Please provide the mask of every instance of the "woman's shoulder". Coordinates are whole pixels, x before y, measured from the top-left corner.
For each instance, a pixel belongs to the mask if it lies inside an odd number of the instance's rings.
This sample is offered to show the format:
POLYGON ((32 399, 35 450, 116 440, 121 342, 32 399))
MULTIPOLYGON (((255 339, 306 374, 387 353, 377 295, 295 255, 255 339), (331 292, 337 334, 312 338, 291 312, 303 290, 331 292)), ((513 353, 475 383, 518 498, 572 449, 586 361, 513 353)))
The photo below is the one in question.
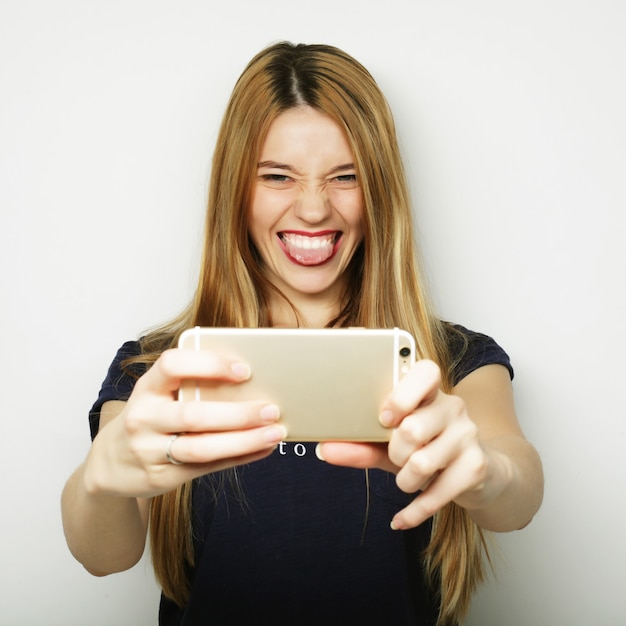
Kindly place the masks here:
POLYGON ((96 401, 92 407, 89 414, 91 437, 94 438, 98 431, 99 427, 100 410, 104 403, 111 400, 127 400, 133 390, 135 382, 146 369, 143 364, 128 362, 142 353, 141 343, 138 339, 124 342, 116 353, 109 367, 96 401))
POLYGON ((500 364, 507 368, 512 380, 514 372, 509 355, 494 338, 487 334, 473 330, 456 323, 445 322, 443 326, 450 360, 453 386, 457 384, 470 373, 482 366, 493 364, 500 364))

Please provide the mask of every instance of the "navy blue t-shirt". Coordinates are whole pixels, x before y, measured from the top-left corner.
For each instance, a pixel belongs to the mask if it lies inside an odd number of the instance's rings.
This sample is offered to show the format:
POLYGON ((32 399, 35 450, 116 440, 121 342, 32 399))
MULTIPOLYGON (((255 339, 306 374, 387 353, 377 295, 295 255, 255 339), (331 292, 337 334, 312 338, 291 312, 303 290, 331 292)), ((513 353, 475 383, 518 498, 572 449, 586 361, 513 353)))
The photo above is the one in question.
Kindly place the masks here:
MULTIPOLYGON (((237 468, 238 487, 226 480, 216 491, 215 475, 194 480, 193 497, 193 525, 196 563, 192 575, 192 590, 189 603, 182 609, 163 596, 159 614, 159 626, 228 626, 335 625, 358 624, 364 626, 386 624, 423 626, 435 624, 438 608, 436 597, 426 589, 419 556, 429 542, 430 521, 415 529, 399 532, 390 530, 390 520, 414 497, 397 489, 394 476, 381 470, 362 470, 332 466, 316 459, 313 443, 282 442, 268 458, 237 468)), ((455 384, 474 370, 486 364, 502 364, 514 377, 509 358, 491 337, 456 326, 457 332, 450 332, 450 348, 455 366, 453 378, 455 384)), ((90 415, 92 437, 97 433, 100 408, 106 400, 127 400, 137 379, 123 371, 121 361, 140 352, 138 342, 126 342, 118 352, 90 415)))

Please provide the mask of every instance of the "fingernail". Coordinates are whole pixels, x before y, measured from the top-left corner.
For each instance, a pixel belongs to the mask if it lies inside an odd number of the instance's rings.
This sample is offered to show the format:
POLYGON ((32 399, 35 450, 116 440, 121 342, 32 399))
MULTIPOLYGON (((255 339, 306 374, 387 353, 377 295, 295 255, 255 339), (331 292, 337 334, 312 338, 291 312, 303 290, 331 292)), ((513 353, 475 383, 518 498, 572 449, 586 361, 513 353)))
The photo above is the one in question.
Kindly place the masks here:
POLYGON ((387 427, 391 425, 393 418, 393 413, 389 410, 385 410, 380 414, 379 419, 382 425, 387 427))
POLYGON ((263 407, 260 412, 260 415, 263 421, 269 422, 273 422, 277 420, 280 416, 280 412, 278 406, 274 405, 275 404, 271 404, 263 407))
POLYGON ((315 453, 317 457, 320 461, 325 461, 325 459, 321 451, 321 443, 318 443, 315 448, 315 453))
POLYGON ((391 522, 390 525, 391 529, 395 531, 398 530, 403 530, 403 526, 401 522, 400 522, 394 518, 391 522))
POLYGON ((265 430, 264 435, 264 439, 267 443, 274 444, 278 443, 283 440, 287 437, 287 432, 286 428, 282 425, 275 425, 265 430))
POLYGON ((251 372, 250 367, 244 363, 236 362, 231 365, 231 370, 236 377, 242 380, 246 380, 250 378, 251 372))

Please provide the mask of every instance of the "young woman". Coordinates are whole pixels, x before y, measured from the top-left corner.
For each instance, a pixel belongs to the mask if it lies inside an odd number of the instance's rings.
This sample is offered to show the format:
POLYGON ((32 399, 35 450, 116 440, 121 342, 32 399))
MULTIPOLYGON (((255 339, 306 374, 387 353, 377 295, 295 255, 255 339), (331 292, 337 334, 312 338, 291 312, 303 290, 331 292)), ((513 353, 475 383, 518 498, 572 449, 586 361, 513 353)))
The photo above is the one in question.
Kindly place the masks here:
POLYGON ((489 337, 439 320, 430 306, 417 263, 409 200, 392 117, 385 99, 368 71, 343 51, 329 46, 280 43, 263 50, 249 63, 235 87, 223 121, 214 156, 205 229, 204 254, 196 297, 175 320, 120 348, 90 415, 93 444, 85 461, 69 479, 63 494, 63 521, 69 548, 92 574, 104 575, 132 567, 143 554, 149 527, 154 568, 163 590, 159 624, 457 624, 465 616, 472 591, 483 576, 485 530, 506 531, 525 527, 541 504, 543 482, 540 459, 520 430, 512 399, 510 362, 505 352, 489 337), (379 418, 393 430, 389 445, 329 442, 318 445, 285 443, 279 407, 260 402, 176 402, 176 392, 184 378, 243 382, 251 373, 247 363, 231 362, 213 353, 176 350, 181 331, 197 325, 243 327, 403 327, 415 335, 420 359, 390 394, 379 418))

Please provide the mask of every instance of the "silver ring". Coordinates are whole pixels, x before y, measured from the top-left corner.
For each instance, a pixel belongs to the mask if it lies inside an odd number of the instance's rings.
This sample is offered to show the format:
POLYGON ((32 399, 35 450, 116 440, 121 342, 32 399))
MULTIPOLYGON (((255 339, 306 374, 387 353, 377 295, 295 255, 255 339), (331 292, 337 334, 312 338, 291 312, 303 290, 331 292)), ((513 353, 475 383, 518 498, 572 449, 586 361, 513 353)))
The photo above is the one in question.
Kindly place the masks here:
POLYGON ((169 440, 166 449, 165 454, 167 459, 169 463, 176 465, 180 465, 184 464, 173 457, 171 449, 174 442, 180 435, 180 433, 172 435, 169 440))

